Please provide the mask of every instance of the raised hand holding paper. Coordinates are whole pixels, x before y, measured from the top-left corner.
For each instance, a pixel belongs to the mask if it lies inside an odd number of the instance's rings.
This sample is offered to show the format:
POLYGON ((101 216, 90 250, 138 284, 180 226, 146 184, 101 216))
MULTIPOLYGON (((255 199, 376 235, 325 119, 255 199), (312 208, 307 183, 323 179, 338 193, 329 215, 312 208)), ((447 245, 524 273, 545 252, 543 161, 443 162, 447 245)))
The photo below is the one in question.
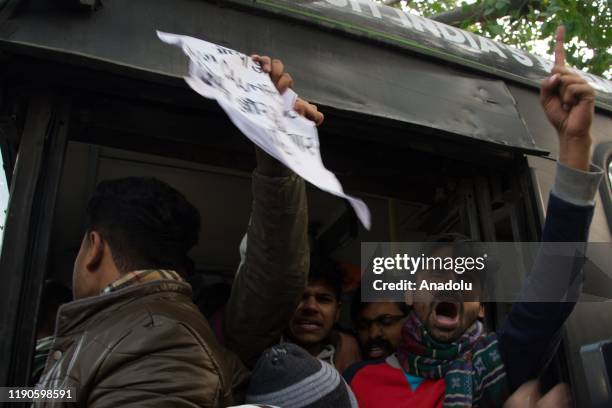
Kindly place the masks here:
POLYGON ((325 191, 348 200, 362 223, 368 230, 371 225, 371 216, 368 208, 362 200, 346 195, 340 183, 333 173, 325 168, 320 155, 318 135, 315 124, 301 116, 293 110, 296 94, 290 89, 281 96, 274 86, 269 76, 248 56, 237 51, 191 37, 161 32, 157 31, 159 38, 166 43, 179 46, 190 59, 189 74, 185 79, 189 86, 204 97, 215 99, 228 115, 231 121, 255 144, 309 182, 325 191))

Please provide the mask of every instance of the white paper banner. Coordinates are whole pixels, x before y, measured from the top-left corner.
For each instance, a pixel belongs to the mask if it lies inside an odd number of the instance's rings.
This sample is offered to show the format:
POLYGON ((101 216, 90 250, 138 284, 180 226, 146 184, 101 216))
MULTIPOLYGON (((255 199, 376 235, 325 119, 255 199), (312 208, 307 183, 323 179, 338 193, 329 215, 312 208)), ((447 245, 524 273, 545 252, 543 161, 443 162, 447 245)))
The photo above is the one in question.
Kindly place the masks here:
POLYGON ((204 97, 215 99, 228 115, 231 121, 252 141, 269 154, 279 160, 296 173, 312 184, 325 191, 348 200, 365 228, 370 229, 371 223, 371 216, 368 208, 362 200, 346 195, 340 183, 333 173, 325 168, 320 155, 318 135, 315 124, 296 113, 293 109, 296 96, 290 89, 281 97, 268 75, 248 56, 234 50, 188 36, 159 32, 156 33, 163 42, 181 47, 190 60, 189 75, 185 79, 189 86, 204 97))

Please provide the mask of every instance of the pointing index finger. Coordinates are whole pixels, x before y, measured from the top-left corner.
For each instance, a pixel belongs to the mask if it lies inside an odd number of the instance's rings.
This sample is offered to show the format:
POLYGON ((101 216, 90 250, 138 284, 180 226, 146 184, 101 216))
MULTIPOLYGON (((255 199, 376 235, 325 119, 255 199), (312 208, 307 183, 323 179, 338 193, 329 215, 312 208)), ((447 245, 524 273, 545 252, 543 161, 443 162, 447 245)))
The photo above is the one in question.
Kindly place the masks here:
POLYGON ((554 53, 555 59, 555 66, 565 66, 565 55, 564 46, 565 28, 562 24, 557 28, 556 35, 556 40, 554 53))

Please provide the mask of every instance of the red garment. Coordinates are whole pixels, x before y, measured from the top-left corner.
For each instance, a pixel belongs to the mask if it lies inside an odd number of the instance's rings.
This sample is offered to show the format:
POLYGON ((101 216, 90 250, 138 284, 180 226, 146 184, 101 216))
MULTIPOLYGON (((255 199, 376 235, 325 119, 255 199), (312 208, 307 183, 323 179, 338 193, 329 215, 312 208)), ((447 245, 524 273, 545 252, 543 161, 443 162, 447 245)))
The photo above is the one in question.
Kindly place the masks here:
POLYGON ((355 394, 360 408, 385 408, 389 407, 400 408, 442 408, 445 392, 445 384, 444 379, 436 380, 424 380, 414 391, 408 381, 394 354, 387 358, 360 362, 349 368, 344 374, 346 380, 355 394))

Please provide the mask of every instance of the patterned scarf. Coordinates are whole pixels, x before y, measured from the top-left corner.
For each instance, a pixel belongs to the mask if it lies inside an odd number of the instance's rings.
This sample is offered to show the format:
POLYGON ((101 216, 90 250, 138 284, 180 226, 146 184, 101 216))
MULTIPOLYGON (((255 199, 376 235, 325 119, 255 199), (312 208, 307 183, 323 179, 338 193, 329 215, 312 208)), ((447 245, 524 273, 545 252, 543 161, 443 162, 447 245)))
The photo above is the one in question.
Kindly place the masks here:
POLYGON ((151 269, 149 270, 140 270, 127 273, 107 286, 101 293, 103 294, 110 293, 134 284, 143 283, 158 280, 167 280, 184 281, 178 273, 172 270, 159 270, 151 269))
POLYGON ((445 390, 444 407, 468 407, 477 406, 494 407, 501 406, 510 394, 505 371, 498 348, 498 343, 495 334, 484 335, 482 322, 477 321, 454 343, 443 343, 435 341, 415 313, 411 311, 402 329, 402 340, 397 355, 401 365, 409 374, 429 379, 445 379, 445 390))

